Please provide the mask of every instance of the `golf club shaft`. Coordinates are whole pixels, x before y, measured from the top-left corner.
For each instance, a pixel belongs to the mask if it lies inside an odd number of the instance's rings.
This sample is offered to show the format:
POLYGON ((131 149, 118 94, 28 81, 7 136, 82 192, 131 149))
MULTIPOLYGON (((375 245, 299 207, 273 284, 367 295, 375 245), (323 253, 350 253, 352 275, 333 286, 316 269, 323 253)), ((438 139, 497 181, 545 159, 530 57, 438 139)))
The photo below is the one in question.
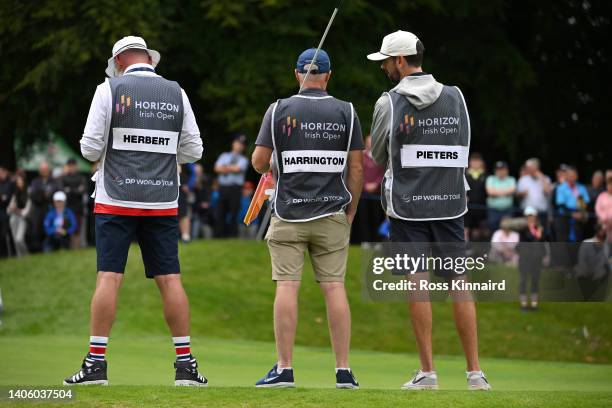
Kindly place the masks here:
POLYGON ((336 7, 333 12, 325 30, 313 57, 313 58, 308 68, 301 85, 298 93, 301 92, 305 84, 314 64, 316 63, 317 57, 320 51, 328 33, 338 11, 340 7, 336 7))

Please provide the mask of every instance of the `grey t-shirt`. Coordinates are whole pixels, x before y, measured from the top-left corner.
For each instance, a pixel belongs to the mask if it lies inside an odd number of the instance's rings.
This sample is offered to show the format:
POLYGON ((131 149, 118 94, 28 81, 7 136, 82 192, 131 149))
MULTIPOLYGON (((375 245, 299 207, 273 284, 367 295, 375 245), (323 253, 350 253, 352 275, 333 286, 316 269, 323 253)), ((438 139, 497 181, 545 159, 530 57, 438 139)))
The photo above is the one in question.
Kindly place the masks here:
MULTIPOLYGON (((264 116, 258 136, 255 143, 258 146, 265 146, 273 149, 272 132, 272 111, 274 104, 273 102, 268 108, 264 116)), ((353 123, 353 131, 351 141, 351 145, 349 150, 364 150, 363 136, 359 119, 356 111, 355 111, 353 123)), ((301 92, 301 95, 316 96, 324 96, 328 94, 325 91, 317 89, 306 89, 301 92)))

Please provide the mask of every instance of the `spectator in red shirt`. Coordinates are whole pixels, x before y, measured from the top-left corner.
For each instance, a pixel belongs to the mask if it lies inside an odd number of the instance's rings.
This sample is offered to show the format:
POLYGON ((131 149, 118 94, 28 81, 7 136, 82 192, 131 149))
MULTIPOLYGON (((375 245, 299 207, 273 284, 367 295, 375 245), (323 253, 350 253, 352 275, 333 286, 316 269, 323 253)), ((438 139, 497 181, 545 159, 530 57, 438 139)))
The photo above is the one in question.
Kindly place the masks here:
POLYGON ((359 240, 367 246, 367 243, 380 241, 380 237, 378 234, 378 229, 380 225, 384 220, 385 215, 380 203, 380 196, 381 184, 386 167, 376 164, 372 156, 371 149, 371 137, 369 134, 364 141, 365 147, 363 154, 364 182, 363 189, 356 217, 357 221, 354 230, 358 235, 359 240))

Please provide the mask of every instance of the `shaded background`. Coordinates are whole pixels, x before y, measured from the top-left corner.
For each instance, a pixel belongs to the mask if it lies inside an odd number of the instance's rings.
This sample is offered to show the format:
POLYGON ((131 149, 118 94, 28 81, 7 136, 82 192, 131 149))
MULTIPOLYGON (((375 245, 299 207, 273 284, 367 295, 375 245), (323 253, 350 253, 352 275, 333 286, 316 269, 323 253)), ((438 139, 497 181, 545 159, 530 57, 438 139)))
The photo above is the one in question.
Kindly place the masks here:
MULTIPOLYGON (((24 145, 47 136, 50 130, 62 135, 77 150, 95 87, 104 80, 104 70, 114 42, 125 35, 142 35, 150 47, 163 53, 157 72, 180 83, 191 99, 206 148, 202 164, 210 171, 218 154, 227 148, 234 133, 245 132, 252 148, 263 114, 271 102, 294 93, 297 87, 292 72, 298 53, 317 44, 335 4, 331 1, 253 0, 234 2, 219 0, 169 1, 53 0, 25 2, 1 0, 0 11, 0 162, 12 168, 15 163, 14 140, 24 145)), ((379 49, 383 35, 398 29, 414 31, 426 46, 424 69, 443 83, 460 86, 466 96, 472 124, 472 151, 481 151, 489 165, 500 158, 510 161, 512 174, 526 157, 539 156, 548 175, 561 162, 576 164, 586 177, 595 169, 609 167, 611 109, 609 75, 611 71, 610 1, 568 1, 438 0, 388 1, 345 0, 324 46, 332 58, 333 76, 328 90, 336 97, 354 102, 366 133, 369 128, 374 101, 391 86, 377 64, 366 60, 365 55, 379 49)))

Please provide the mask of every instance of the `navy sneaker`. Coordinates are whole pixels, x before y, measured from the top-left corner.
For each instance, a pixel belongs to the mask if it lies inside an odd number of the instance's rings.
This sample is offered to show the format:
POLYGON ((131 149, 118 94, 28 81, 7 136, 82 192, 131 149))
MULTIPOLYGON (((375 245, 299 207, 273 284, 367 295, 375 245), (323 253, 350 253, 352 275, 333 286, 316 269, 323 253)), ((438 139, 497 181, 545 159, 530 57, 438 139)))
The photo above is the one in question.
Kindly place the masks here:
POLYGON ((359 384, 353 375, 352 370, 348 369, 339 369, 336 373, 336 388, 341 389, 359 389, 359 384))
POLYGON ((276 363, 271 370, 267 374, 267 375, 256 382, 255 386, 263 388, 266 387, 272 388, 273 387, 283 387, 290 388, 295 387, 295 385, 293 373, 293 369, 284 369, 278 374, 277 367, 276 363))

